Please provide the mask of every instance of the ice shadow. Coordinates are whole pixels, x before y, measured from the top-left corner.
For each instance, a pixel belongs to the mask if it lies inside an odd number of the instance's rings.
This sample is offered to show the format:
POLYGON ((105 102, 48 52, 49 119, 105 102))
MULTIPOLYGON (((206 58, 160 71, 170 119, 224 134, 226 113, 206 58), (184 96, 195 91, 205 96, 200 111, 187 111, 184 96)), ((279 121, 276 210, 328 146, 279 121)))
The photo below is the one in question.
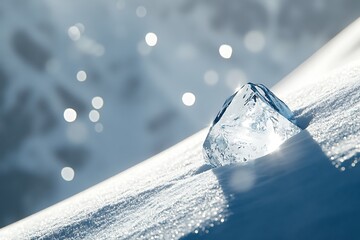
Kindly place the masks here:
POLYGON ((284 143, 278 151, 256 160, 246 165, 235 165, 216 168, 212 170, 217 177, 228 204, 225 214, 226 215, 224 223, 218 223, 208 229, 209 233, 191 233, 182 239, 360 239, 360 233, 357 221, 360 215, 360 192, 358 188, 360 184, 360 168, 355 168, 342 172, 335 168, 316 142, 306 130, 305 130, 284 143))
POLYGON ((304 111, 306 109, 300 109, 295 111, 294 112, 294 119, 296 119, 296 125, 302 129, 304 130, 305 129, 309 126, 310 123, 313 118, 313 115, 308 113, 309 114, 305 114, 304 111))

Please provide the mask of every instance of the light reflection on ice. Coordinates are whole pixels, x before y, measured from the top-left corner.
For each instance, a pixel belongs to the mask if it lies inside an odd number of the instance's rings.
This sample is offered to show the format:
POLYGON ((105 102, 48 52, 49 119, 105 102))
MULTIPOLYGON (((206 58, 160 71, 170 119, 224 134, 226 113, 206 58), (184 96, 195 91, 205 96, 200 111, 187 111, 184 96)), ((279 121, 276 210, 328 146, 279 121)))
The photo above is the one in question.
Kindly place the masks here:
POLYGON ((282 143, 300 132, 300 128, 294 124, 293 114, 289 108, 268 89, 265 86, 248 83, 226 100, 215 119, 204 142, 204 153, 209 163, 214 167, 237 163, 245 164, 249 160, 253 160, 266 155, 274 151, 282 143))

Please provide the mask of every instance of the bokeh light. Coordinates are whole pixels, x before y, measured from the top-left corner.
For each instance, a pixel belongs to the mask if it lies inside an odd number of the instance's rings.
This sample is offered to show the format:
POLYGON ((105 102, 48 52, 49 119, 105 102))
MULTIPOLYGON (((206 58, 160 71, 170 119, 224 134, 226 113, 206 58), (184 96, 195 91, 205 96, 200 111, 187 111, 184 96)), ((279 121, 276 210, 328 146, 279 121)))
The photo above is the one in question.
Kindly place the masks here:
POLYGON ((101 109, 103 106, 104 102, 102 97, 98 96, 97 96, 93 98, 92 101, 92 106, 96 109, 101 109))
POLYGON ((233 51, 231 46, 226 44, 222 44, 219 48, 219 50, 220 56, 224 58, 224 59, 228 59, 231 58, 232 54, 232 50, 233 51))
POLYGON ((182 99, 183 104, 187 106, 191 106, 194 105, 194 104, 196 100, 196 98, 194 94, 190 92, 187 92, 183 94, 182 99))
POLYGON ((244 38, 244 44, 247 49, 251 52, 256 53, 262 51, 265 45, 265 39, 264 34, 260 31, 251 31, 247 33, 244 38))
POLYGON ((208 85, 214 85, 218 82, 219 78, 219 77, 218 73, 214 70, 209 70, 205 72, 204 77, 204 82, 208 85))
POLYGON ((81 36, 81 32, 79 28, 78 27, 74 25, 74 26, 69 27, 68 31, 68 35, 71 40, 75 41, 79 40, 81 36))
POLYGON ((156 34, 152 32, 148 32, 150 33, 147 33, 145 37, 145 41, 147 44, 147 45, 152 47, 156 45, 158 40, 158 38, 156 34))
POLYGON ((86 80, 87 79, 87 75, 85 71, 83 70, 81 70, 77 72, 76 77, 78 81, 82 82, 86 80))
POLYGON ((99 121, 100 117, 100 113, 96 110, 91 110, 89 113, 89 118, 91 122, 95 122, 99 121))
POLYGON ((75 170, 74 172, 73 168, 69 167, 64 167, 61 171, 61 177, 66 181, 71 181, 73 180, 75 175, 75 170))
POLYGON ((69 108, 65 109, 65 110, 63 114, 63 118, 64 116, 65 121, 69 122, 73 122, 75 121, 77 117, 77 113, 74 109, 70 108, 69 108))
POLYGON ((104 132, 103 131, 104 128, 102 123, 96 123, 94 127, 95 131, 98 133, 104 132))
POLYGON ((136 15, 140 18, 141 18, 145 17, 147 13, 147 9, 143 6, 138 6, 136 10, 136 15))

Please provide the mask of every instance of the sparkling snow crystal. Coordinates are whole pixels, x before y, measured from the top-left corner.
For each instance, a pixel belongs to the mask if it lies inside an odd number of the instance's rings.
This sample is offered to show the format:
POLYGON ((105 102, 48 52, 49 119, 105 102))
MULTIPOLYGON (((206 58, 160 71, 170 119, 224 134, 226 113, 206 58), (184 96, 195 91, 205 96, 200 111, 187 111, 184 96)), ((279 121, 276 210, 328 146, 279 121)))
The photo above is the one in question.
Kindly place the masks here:
POLYGON ((216 166, 226 165, 237 162, 243 162, 263 156, 277 149, 283 142, 301 131, 301 129, 295 125, 293 114, 289 108, 268 89, 265 86, 248 83, 227 99, 214 121, 204 142, 203 147, 207 159, 211 165, 216 166))

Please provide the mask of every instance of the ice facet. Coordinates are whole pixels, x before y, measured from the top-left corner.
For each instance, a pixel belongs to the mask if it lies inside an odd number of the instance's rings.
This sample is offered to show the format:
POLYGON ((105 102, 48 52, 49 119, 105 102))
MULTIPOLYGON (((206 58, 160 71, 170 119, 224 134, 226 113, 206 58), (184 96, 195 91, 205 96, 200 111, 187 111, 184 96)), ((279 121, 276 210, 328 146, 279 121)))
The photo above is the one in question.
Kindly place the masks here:
POLYGON ((279 99, 268 89, 263 85, 259 85, 251 83, 247 83, 226 100, 222 108, 214 120, 203 145, 203 149, 207 160, 212 166, 220 166, 238 162, 243 162, 263 156, 277 149, 283 142, 301 131, 301 130, 296 124, 293 114, 286 104, 279 99))

